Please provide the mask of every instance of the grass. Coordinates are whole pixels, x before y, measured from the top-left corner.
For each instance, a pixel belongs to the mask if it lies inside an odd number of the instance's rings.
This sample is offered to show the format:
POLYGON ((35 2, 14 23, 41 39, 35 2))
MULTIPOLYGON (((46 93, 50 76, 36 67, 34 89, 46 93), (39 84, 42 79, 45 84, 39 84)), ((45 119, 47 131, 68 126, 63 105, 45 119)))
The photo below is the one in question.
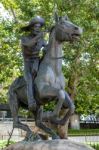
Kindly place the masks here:
MULTIPOLYGON (((99 136, 99 129, 81 129, 79 130, 69 129, 69 136, 99 136)), ((99 142, 86 142, 88 143, 84 143, 92 147, 96 150, 99 150, 99 142)))
POLYGON ((90 135, 94 136, 98 136, 97 135, 99 136, 99 129, 83 129, 77 130, 73 129, 69 129, 69 133, 68 131, 69 136, 83 136, 87 135, 92 136, 90 135))
POLYGON ((96 150, 99 150, 99 142, 92 142, 87 144, 92 147, 96 150))
MULTIPOLYGON (((7 140, 0 140, 0 148, 5 148, 7 144, 7 140)), ((10 144, 16 143, 14 141, 10 141, 9 145, 10 144)))

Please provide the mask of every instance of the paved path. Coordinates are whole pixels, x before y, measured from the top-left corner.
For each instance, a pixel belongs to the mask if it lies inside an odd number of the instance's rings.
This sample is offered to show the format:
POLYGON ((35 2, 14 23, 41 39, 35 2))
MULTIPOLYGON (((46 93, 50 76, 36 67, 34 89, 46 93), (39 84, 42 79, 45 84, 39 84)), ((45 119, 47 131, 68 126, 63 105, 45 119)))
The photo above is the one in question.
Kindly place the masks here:
POLYGON ((99 142, 99 136, 73 136, 68 138, 71 140, 77 142, 82 142, 80 143, 85 142, 99 142))

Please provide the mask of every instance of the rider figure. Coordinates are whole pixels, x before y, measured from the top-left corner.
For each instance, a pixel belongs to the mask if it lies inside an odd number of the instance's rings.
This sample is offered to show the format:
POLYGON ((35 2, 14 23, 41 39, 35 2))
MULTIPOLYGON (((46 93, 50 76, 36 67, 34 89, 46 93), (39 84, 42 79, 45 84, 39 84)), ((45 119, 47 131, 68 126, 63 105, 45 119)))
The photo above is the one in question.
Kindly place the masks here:
POLYGON ((41 32, 41 27, 45 24, 45 20, 41 17, 39 16, 37 16, 33 18, 30 22, 28 26, 22 28, 23 31, 30 31, 30 34, 27 36, 22 37, 21 40, 22 49, 24 61, 24 74, 25 80, 27 84, 27 91, 28 105, 29 109, 33 111, 34 110, 36 109, 36 101, 34 97, 34 82, 33 82, 38 70, 40 58, 39 55, 39 51, 40 53, 41 48, 46 46, 45 40, 43 38, 43 32, 41 32))

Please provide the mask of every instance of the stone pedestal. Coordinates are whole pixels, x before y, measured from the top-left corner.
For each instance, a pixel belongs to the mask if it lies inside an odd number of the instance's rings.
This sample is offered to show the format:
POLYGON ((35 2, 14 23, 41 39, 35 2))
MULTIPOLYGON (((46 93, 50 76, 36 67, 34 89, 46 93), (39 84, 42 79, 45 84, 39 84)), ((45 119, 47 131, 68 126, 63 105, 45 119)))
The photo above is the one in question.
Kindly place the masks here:
POLYGON ((11 145, 4 149, 5 150, 94 150, 94 149, 82 144, 76 143, 69 140, 46 140, 48 141, 43 141, 27 142, 19 142, 15 144, 11 145))

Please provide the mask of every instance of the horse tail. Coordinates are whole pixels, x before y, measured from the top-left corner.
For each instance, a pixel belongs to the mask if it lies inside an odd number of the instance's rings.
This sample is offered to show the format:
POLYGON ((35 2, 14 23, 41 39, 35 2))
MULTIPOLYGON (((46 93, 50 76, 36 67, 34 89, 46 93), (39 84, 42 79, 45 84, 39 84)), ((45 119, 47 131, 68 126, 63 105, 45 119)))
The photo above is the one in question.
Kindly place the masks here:
MULTIPOLYGON (((20 78, 17 78, 17 80, 16 78, 10 86, 8 92, 8 102, 10 107, 11 113, 11 114, 15 116, 15 114, 17 114, 19 106, 19 100, 18 102, 17 92, 16 92, 19 86, 19 83, 18 85, 20 78)), ((13 117, 13 116, 12 115, 12 117, 13 117)))

